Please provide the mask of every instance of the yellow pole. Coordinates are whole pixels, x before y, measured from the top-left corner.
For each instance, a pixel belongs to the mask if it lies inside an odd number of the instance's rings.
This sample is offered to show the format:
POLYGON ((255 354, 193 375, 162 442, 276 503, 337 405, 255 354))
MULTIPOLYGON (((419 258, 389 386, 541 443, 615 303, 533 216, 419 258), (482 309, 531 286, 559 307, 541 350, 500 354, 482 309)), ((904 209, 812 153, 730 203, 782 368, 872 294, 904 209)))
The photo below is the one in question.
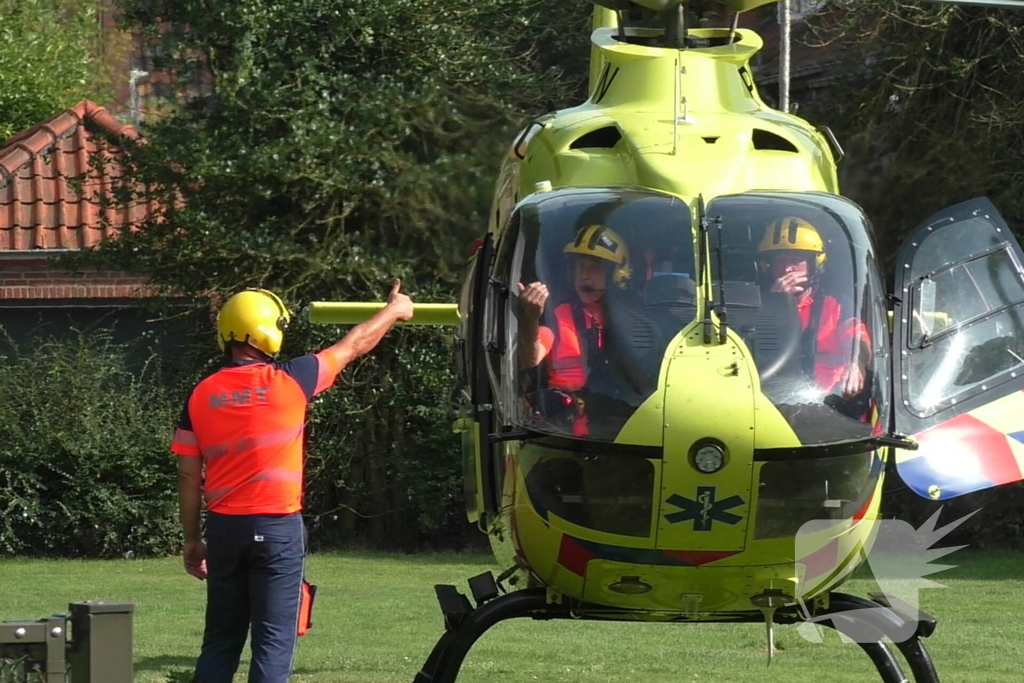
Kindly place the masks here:
MULTIPOLYGON (((385 306, 384 302, 365 303, 361 302, 312 302, 309 306, 309 319, 312 323, 323 324, 354 325, 366 321, 385 306)), ((414 307, 413 318, 403 324, 442 326, 454 326, 459 324, 457 304, 425 303, 416 303, 414 307)))

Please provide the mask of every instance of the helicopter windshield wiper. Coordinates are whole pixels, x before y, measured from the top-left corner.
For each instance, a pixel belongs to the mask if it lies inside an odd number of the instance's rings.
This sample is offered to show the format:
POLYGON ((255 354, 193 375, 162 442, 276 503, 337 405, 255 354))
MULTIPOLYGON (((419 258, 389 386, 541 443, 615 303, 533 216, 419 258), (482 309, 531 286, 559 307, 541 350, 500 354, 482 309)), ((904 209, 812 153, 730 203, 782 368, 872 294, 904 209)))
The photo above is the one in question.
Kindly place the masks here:
POLYGON ((500 432, 489 434, 488 439, 490 443, 497 443, 505 441, 523 441, 539 439, 549 435, 544 432, 526 428, 513 429, 510 425, 503 428, 500 432))
POLYGON ((717 253, 719 284, 719 302, 718 311, 720 323, 719 336, 719 343, 724 344, 727 339, 727 312, 724 282, 725 275, 723 261, 723 243, 722 230, 723 222, 720 214, 714 219, 717 226, 717 253))
MULTIPOLYGON (((702 194, 699 194, 697 203, 698 215, 699 263, 699 272, 703 281, 709 265, 708 252, 708 242, 709 228, 702 194)), ((710 280, 707 279, 708 285, 705 289, 703 319, 703 344, 710 344, 712 340, 712 328, 711 309, 713 305, 710 288, 710 280)))

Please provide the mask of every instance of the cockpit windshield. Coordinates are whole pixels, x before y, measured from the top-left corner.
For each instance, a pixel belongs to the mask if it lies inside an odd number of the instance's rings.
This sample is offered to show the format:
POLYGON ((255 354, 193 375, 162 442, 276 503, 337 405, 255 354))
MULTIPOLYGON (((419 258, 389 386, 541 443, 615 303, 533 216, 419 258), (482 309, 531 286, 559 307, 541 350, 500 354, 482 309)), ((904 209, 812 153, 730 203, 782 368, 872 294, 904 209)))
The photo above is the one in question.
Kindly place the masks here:
POLYGON ((805 446, 863 438, 880 433, 887 422, 888 346, 884 294, 868 222, 857 206, 838 196, 819 193, 752 193, 718 198, 707 206, 710 231, 712 290, 716 311, 745 342, 753 355, 761 381, 761 391, 777 407, 805 446))
MULTIPOLYGON (((491 310, 491 338, 500 352, 491 356, 491 372, 503 421, 532 431, 613 442, 624 424, 657 389, 667 348, 701 310, 695 228, 688 204, 672 196, 641 189, 576 188, 535 194, 516 208, 497 251, 493 286, 507 303, 491 310)), ((888 423, 888 336, 883 290, 869 224, 857 205, 829 193, 762 193, 719 197, 706 206, 711 284, 707 295, 718 319, 743 340, 758 371, 761 393, 776 406, 804 446, 867 438, 882 433, 888 423)))
POLYGON ((577 189, 542 193, 530 198, 517 209, 498 254, 500 271, 507 267, 509 304, 504 328, 506 360, 516 383, 504 391, 509 421, 532 430, 611 442, 635 410, 657 389, 663 356, 670 340, 696 317, 697 278, 690 208, 678 198, 644 190, 622 189, 577 189))

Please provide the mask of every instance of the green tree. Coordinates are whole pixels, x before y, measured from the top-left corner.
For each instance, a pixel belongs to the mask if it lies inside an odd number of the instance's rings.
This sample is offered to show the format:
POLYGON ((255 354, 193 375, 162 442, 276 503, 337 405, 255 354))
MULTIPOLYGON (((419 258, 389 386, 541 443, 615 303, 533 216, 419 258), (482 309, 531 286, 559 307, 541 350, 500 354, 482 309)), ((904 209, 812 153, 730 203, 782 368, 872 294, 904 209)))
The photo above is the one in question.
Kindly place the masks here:
POLYGON ((123 46, 117 36, 109 33, 105 35, 98 20, 98 2, 84 3, 73 0, 0 0, 0 130, 0 141, 57 114, 85 98, 105 103, 112 94, 112 62, 123 53, 123 46))
POLYGON ((401 0, 183 1, 122 0, 126 21, 141 29, 164 25, 162 67, 178 74, 180 83, 192 83, 193 96, 173 115, 145 126, 145 144, 130 150, 131 179, 144 181, 162 209, 142 228, 106 245, 104 257, 122 267, 151 273, 156 281, 186 293, 237 288, 241 283, 261 283, 300 299, 378 295, 391 274, 399 274, 425 296, 450 295, 457 270, 472 238, 484 230, 494 175, 517 127, 545 109, 546 100, 563 103, 583 76, 582 67, 570 75, 541 55, 539 44, 566 45, 561 36, 573 29, 582 59, 586 49, 585 16, 580 10, 558 12, 536 0, 506 0, 470 5, 452 0, 405 2, 401 0))
MULTIPOLYGON (((147 30, 164 55, 156 67, 174 73, 191 95, 167 116, 144 124, 142 144, 125 143, 127 172, 114 200, 130 201, 141 188, 158 209, 147 222, 79 258, 77 262, 150 274, 158 285, 200 298, 257 285, 277 290, 297 309, 311 300, 378 299, 397 275, 417 301, 453 300, 471 241, 485 231, 494 178, 515 134, 530 118, 578 99, 587 71, 590 4, 581 1, 575 7, 536 0, 496 0, 485 3, 439 0, 120 0, 126 26, 147 30)), ((307 513, 313 519, 313 541, 458 544, 469 537, 461 508, 458 442, 451 430, 452 358, 441 331, 395 332, 374 356, 343 376, 340 389, 324 395, 311 413, 308 434, 307 513)), ((309 351, 334 341, 345 330, 311 327, 297 314, 286 340, 285 354, 309 351)), ((193 380, 207 367, 200 363, 185 380, 193 380)))
POLYGON ((112 343, 109 333, 75 330, 58 338, 40 335, 18 344, 0 329, 0 554, 112 557, 133 554, 162 554, 175 551, 180 541, 176 506, 174 461, 166 454, 169 425, 180 406, 153 376, 160 372, 158 359, 149 356, 140 371, 129 368, 133 352, 146 350, 112 343))
POLYGON ((819 34, 834 44, 841 63, 833 70, 837 80, 831 94, 810 117, 829 122, 836 130, 849 155, 842 168, 845 191, 866 208, 876 227, 887 264, 892 267, 898 245, 915 225, 945 206, 981 195, 990 196, 1013 226, 1024 220, 1024 175, 1018 153, 1024 138, 1024 81, 1019 76, 1024 68, 1024 12, 971 6, 952 6, 914 0, 860 0, 854 3, 834 2, 819 34))

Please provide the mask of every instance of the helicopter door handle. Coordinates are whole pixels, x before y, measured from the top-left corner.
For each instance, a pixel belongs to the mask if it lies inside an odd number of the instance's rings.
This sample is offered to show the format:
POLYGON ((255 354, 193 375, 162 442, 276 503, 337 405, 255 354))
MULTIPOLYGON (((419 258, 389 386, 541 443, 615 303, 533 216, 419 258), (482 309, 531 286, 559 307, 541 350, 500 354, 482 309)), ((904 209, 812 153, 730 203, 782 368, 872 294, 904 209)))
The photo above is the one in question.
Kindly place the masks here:
POLYGON ((521 150, 521 149, 534 126, 537 126, 543 129, 544 125, 541 121, 534 120, 530 123, 517 140, 513 148, 515 155, 521 160, 525 159, 525 150, 521 150))
POLYGON ((911 438, 901 434, 891 434, 887 435, 878 435, 868 440, 878 446, 889 446, 897 449, 914 450, 918 450, 919 444, 911 438))

